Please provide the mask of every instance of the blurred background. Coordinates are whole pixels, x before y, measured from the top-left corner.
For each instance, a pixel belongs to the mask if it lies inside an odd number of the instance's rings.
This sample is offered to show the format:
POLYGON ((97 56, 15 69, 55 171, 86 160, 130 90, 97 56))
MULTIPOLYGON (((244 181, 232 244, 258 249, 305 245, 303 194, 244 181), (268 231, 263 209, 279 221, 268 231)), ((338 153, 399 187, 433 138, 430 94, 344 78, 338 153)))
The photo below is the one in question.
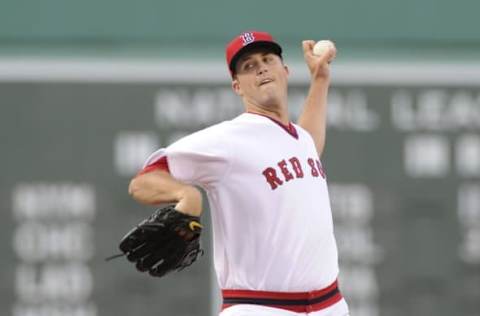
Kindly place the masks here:
MULTIPOLYGON (((333 39, 339 52, 332 66, 332 85, 329 96, 328 141, 323 161, 328 174, 341 266, 340 285, 354 316, 447 315, 480 316, 480 24, 478 18, 480 2, 471 0, 339 1, 151 1, 1 0, 0 5, 0 211, 2 216, 0 234, 0 315, 23 316, 98 316, 129 315, 217 316, 220 302, 211 260, 211 236, 208 228, 202 238, 207 254, 187 270, 158 280, 139 273, 123 259, 105 263, 104 258, 117 252, 117 243, 126 231, 154 210, 135 204, 127 194, 128 183, 150 153, 191 132, 232 117, 242 112, 241 101, 231 92, 229 75, 224 60, 224 45, 243 30, 267 30, 283 45, 285 62, 291 67, 289 102, 293 121, 298 114, 310 79, 302 59, 301 40, 333 39)), ((203 219, 209 228, 208 210, 203 219)))

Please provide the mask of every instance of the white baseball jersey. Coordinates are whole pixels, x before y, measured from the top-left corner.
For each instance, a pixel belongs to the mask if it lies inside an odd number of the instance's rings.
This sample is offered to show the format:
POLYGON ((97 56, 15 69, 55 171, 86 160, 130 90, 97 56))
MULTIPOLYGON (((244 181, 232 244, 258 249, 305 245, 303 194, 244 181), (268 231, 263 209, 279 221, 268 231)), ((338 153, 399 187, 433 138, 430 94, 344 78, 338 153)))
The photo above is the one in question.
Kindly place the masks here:
POLYGON ((287 127, 267 117, 258 114, 244 113, 230 121, 223 122, 190 135, 151 155, 146 162, 145 168, 166 156, 170 174, 178 180, 205 188, 211 209, 214 241, 214 262, 220 288, 286 292, 297 291, 307 291, 324 288, 336 280, 338 272, 337 248, 334 236, 332 218, 325 173, 318 157, 312 137, 302 128, 293 124, 287 127))

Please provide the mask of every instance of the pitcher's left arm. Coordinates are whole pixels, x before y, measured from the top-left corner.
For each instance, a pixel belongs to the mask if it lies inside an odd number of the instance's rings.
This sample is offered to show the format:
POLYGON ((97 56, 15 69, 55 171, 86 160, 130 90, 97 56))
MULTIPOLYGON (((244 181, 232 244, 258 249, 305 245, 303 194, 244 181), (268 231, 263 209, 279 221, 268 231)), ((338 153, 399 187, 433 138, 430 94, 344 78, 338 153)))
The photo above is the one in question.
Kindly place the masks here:
POLYGON ((311 77, 310 88, 301 113, 298 120, 298 124, 310 133, 314 141, 319 158, 324 150, 326 135, 327 96, 330 83, 330 62, 336 57, 336 48, 333 46, 325 51, 321 56, 317 56, 312 52, 316 41, 308 40, 302 42, 305 61, 309 69, 311 77))

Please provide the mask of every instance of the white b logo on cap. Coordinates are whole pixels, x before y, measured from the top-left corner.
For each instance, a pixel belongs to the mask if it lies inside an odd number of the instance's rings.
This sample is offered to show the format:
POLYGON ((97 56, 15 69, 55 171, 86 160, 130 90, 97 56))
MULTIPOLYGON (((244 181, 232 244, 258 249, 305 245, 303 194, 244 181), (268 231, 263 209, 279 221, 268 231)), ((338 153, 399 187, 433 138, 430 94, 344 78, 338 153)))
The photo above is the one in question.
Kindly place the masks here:
POLYGON ((249 32, 245 32, 247 33, 243 33, 241 36, 243 42, 243 46, 244 46, 252 42, 254 42, 255 39, 253 33, 249 32))

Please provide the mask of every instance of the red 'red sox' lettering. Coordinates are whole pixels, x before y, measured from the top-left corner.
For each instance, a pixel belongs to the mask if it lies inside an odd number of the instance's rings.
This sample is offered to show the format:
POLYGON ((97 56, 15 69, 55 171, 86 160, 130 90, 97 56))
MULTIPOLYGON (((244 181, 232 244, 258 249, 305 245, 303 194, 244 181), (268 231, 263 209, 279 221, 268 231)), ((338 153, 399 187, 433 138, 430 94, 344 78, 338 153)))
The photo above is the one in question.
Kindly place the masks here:
POLYGON ((281 171, 282 172, 284 177, 287 182, 295 178, 293 176, 290 172, 287 167, 287 164, 285 160, 283 160, 279 162, 278 165, 280 167, 281 171))
POLYGON ((318 171, 317 170, 315 165, 315 161, 311 158, 310 158, 307 160, 309 165, 311 169, 311 175, 314 177, 318 177, 319 175, 318 171))
MULTIPOLYGON (((262 173, 264 175, 265 179, 270 186, 272 190, 276 189, 280 186, 289 181, 294 179, 303 178, 304 176, 304 172, 302 166, 299 159, 295 157, 291 157, 293 158, 288 159, 289 164, 288 165, 286 158, 277 163, 278 168, 271 167, 267 167, 262 173), (279 171, 277 174, 277 169, 279 171)), ((326 178, 326 174, 324 169, 320 161, 316 159, 308 158, 306 162, 310 169, 310 173, 312 177, 317 177, 321 176, 324 180, 326 178)))
POLYGON ((299 158, 293 157, 289 159, 289 160, 292 166, 297 178, 303 178, 304 174, 303 173, 303 169, 302 171, 301 165, 298 159, 299 158))
POLYGON ((276 170, 270 166, 263 171, 263 175, 264 175, 267 181, 270 185, 272 190, 275 190, 278 186, 283 184, 282 180, 279 179, 276 174, 276 170))

